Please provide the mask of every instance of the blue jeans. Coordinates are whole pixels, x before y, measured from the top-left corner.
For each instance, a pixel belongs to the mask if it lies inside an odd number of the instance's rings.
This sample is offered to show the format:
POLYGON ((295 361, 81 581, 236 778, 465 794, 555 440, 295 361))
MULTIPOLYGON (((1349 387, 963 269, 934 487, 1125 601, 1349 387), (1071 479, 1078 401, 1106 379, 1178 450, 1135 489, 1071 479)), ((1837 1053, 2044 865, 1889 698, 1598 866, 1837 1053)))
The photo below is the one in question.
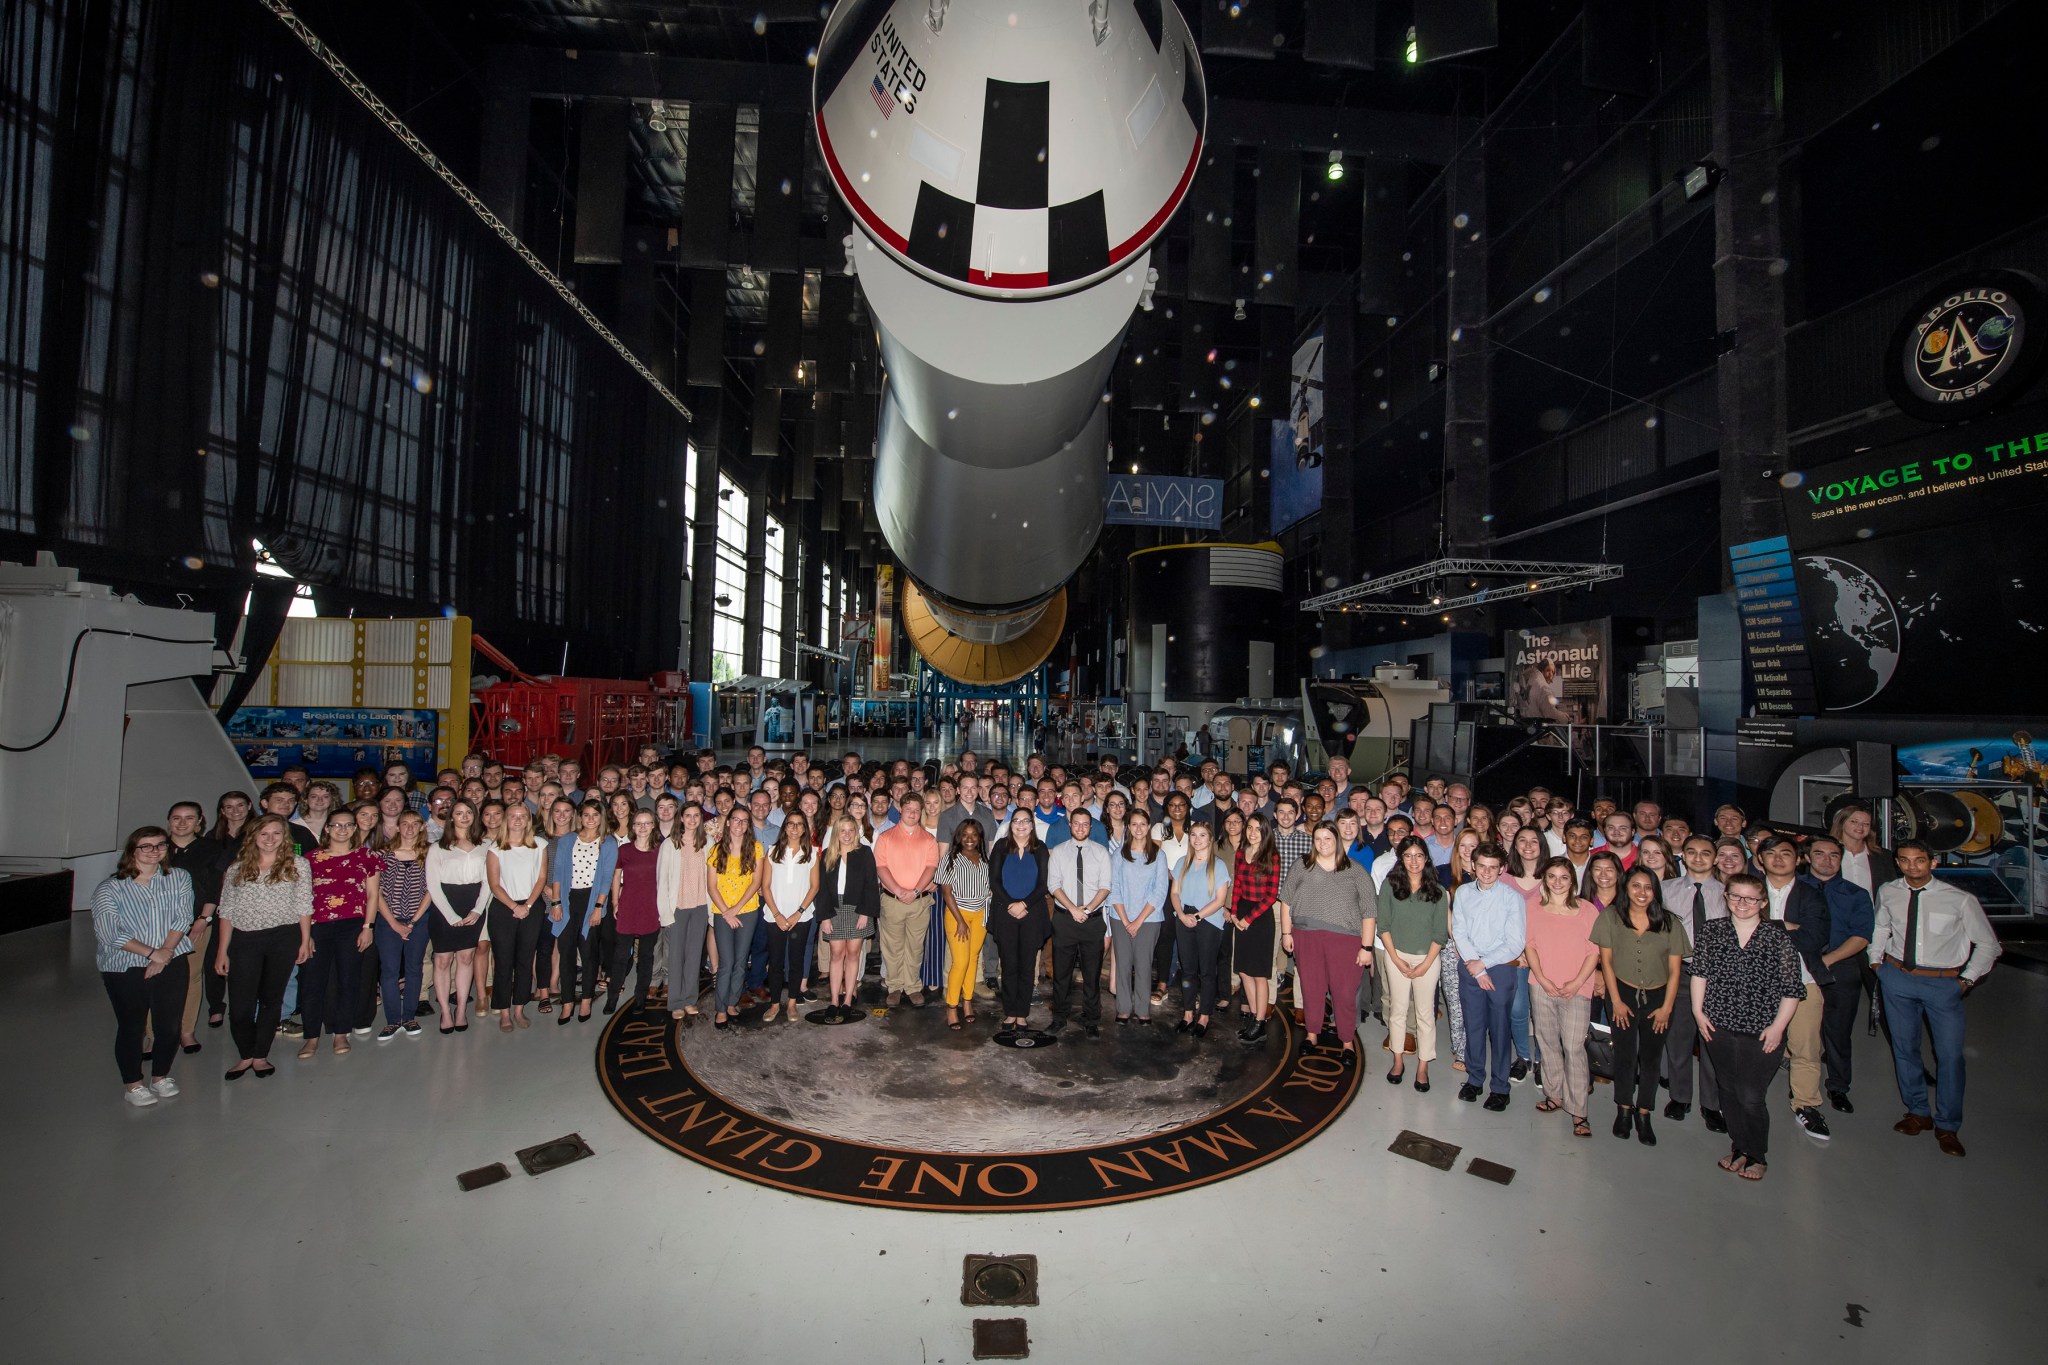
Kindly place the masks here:
POLYGON ((297 1004, 299 967, 294 965, 287 980, 281 1004, 281 1017, 289 1019, 297 1013, 297 1004))
POLYGON ((1511 1029, 1515 1053, 1518 1058, 1536 1061, 1531 1032, 1530 970, 1525 966, 1517 969, 1516 982, 1511 1009, 1511 1029))
POLYGON ((1889 1025, 1898 1088, 1908 1113, 1929 1117, 1928 1095, 1921 1046, 1923 1020, 1931 1037, 1936 1065, 1936 1093, 1933 1120, 1938 1131, 1958 1132, 1963 1118, 1965 1017, 1960 978, 1917 976, 1885 963, 1877 969, 1884 1009, 1889 1025))
POLYGON ((381 992, 388 1025, 403 1026, 414 1021, 421 990, 422 966, 429 939, 427 921, 423 915, 414 920, 409 938, 401 938, 380 916, 374 930, 375 942, 379 957, 381 992))
MULTIPOLYGON (((714 985, 715 1010, 729 1013, 737 1009, 744 985, 748 956, 761 920, 761 913, 756 911, 741 916, 738 928, 729 927, 723 915, 712 914, 711 922, 719 963, 714 985)), ((765 979, 765 946, 762 964, 765 979)))
POLYGON ((1486 969, 1493 988, 1487 991, 1478 984, 1468 967, 1461 963, 1457 968, 1466 1039, 1465 1057, 1466 1065, 1465 1083, 1505 1094, 1510 1088, 1509 1069, 1515 1057, 1511 1026, 1517 969, 1511 963, 1486 969))
POLYGON ((768 915, 757 912, 753 919, 754 931, 746 957, 745 985, 748 990, 765 990, 769 958, 767 932, 768 915))

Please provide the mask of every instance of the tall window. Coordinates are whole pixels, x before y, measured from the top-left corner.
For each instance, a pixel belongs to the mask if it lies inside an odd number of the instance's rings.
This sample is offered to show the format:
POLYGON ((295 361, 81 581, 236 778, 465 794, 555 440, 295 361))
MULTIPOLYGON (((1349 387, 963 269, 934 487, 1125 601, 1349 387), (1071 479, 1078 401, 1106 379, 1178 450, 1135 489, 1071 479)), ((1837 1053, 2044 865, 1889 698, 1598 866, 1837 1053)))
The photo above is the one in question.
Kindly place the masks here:
POLYGON ((699 460, 698 453, 693 443, 686 443, 685 456, 683 507, 681 521, 685 543, 684 563, 686 575, 694 571, 694 522, 699 472, 699 460))
POLYGON ((820 604, 815 614, 814 644, 819 648, 828 648, 830 641, 830 620, 836 615, 838 586, 829 560, 821 566, 821 583, 820 604))
POLYGON ((721 471, 718 476, 719 500, 714 588, 713 655, 713 682, 723 682, 738 677, 744 671, 745 649, 744 617, 746 593, 746 531, 749 504, 746 493, 721 471))
POLYGON ((782 624, 783 618, 785 558, 788 552, 788 530, 782 521, 771 515, 766 518, 762 616, 762 672, 770 677, 784 674, 782 624))

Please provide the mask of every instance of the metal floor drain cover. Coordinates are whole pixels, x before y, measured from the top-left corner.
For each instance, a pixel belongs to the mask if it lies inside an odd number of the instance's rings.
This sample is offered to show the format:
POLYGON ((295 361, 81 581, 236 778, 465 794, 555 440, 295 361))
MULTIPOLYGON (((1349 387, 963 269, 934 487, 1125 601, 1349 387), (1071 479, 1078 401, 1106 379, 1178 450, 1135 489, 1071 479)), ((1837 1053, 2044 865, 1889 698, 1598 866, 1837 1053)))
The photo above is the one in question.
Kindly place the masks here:
POLYGON ((1473 1158, 1466 1167, 1467 1173, 1496 1183, 1504 1186, 1510 1184, 1515 1175, 1515 1169, 1481 1158, 1473 1158))
POLYGON ((492 1164, 461 1173, 458 1177, 458 1184, 462 1191, 468 1192, 510 1179, 509 1171, 503 1163, 492 1164))
POLYGON ((806 1022, 822 1026, 834 1026, 865 1022, 868 1016, 867 1011, 863 1008, 850 1013, 844 1012, 846 1008, 829 1006, 821 1009, 811 1011, 804 1015, 806 1022))
POLYGON ((1006 1319, 976 1319, 973 1324, 973 1354, 975 1359, 1023 1359, 1029 1356, 1029 1341, 1027 1325, 1023 1318, 1006 1319))
POLYGON ((1015 1255, 1007 1256, 974 1254, 964 1257, 961 1303, 968 1306, 1038 1306, 1038 1267, 1035 1255, 1015 1255))
POLYGON ((1401 1130, 1387 1150, 1445 1172, 1452 1170, 1462 1148, 1409 1130, 1401 1130))
POLYGON ((592 1151, 578 1133, 570 1135, 517 1151, 516 1156, 522 1168, 531 1176, 537 1176, 593 1155, 592 1151))

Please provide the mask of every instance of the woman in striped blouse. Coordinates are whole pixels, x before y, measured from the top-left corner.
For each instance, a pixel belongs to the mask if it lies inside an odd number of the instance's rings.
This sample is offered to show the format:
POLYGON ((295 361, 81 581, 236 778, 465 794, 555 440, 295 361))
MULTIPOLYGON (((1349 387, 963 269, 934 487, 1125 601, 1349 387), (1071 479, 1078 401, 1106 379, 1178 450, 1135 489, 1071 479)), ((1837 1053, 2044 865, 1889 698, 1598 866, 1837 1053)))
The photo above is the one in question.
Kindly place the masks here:
POLYGON ((97 964, 117 1018, 115 1054, 125 1089, 126 1103, 143 1108, 180 1093, 169 1073, 179 1048, 180 1023, 191 974, 178 958, 192 951, 188 936, 193 917, 193 887, 187 872, 163 865, 171 840, 166 830, 145 825, 129 835, 114 873, 96 888, 92 908, 97 964), (153 1024, 150 1078, 145 1082, 142 1070, 144 1030, 153 1024))
POLYGON ((283 816, 265 813, 251 822, 238 859, 223 881, 215 941, 216 971, 229 978, 229 1025, 241 1059, 225 1076, 229 1081, 252 1069, 260 1079, 275 1073, 266 1058, 277 1031, 286 984, 294 967, 311 956, 313 903, 311 870, 304 857, 292 853, 290 826, 283 816))
POLYGON ((397 835, 382 856, 374 933, 380 963, 381 989, 387 1022, 377 1041, 390 1041, 402 1032, 415 1039, 422 1035, 416 1016, 429 929, 420 916, 426 902, 425 861, 429 845, 424 817, 410 810, 399 817, 397 835))

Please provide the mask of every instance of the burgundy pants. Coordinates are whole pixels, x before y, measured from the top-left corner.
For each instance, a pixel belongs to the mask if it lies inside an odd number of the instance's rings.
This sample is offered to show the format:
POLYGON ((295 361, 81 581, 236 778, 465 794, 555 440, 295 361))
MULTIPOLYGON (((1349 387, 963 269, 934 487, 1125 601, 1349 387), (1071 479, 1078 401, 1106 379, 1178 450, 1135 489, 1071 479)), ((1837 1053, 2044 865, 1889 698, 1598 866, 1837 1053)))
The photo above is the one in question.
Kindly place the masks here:
POLYGON ((1326 992, 1334 1005, 1335 1024, 1341 1043, 1354 1043, 1357 1030, 1357 997, 1364 970, 1356 960, 1362 942, 1357 935, 1327 931, 1297 930, 1293 936, 1299 978, 1298 997, 1302 1002, 1306 1029, 1311 1038, 1322 1030, 1324 1018, 1324 1000, 1326 992))

